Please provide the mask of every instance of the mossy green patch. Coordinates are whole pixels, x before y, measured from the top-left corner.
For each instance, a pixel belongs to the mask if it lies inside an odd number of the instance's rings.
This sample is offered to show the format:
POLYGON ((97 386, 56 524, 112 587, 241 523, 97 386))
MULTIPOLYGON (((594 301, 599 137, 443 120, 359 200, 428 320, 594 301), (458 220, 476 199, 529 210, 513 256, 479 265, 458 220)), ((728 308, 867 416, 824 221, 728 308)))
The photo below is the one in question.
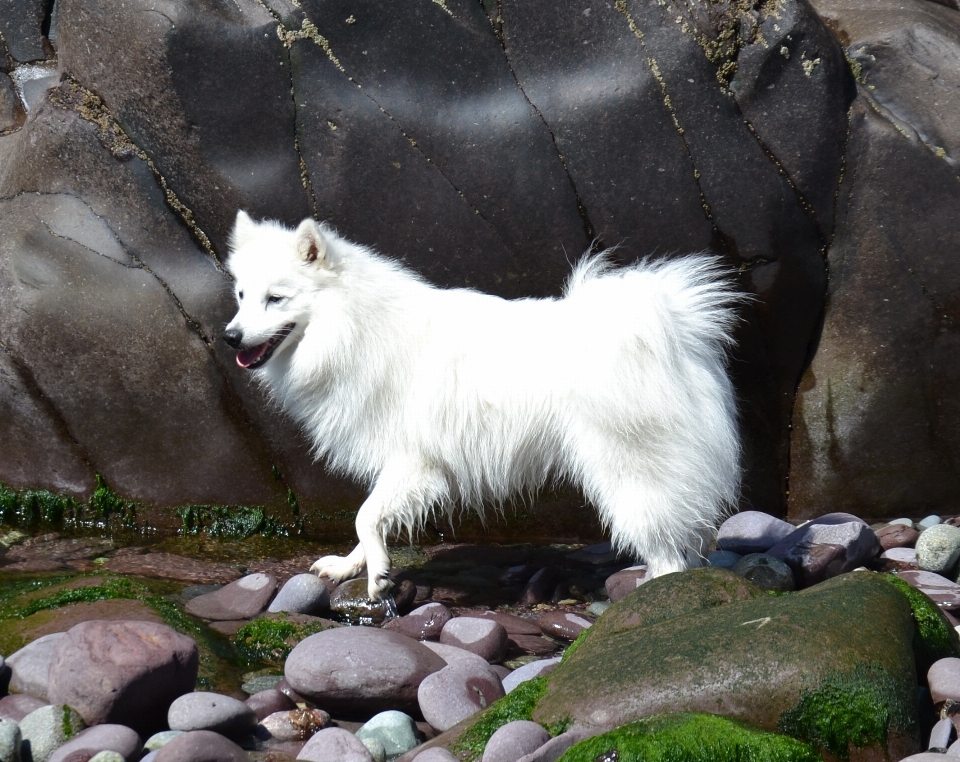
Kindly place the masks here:
POLYGON ((562 662, 571 657, 584 641, 589 631, 589 628, 583 631, 567 648, 562 655, 561 662, 562 662))
POLYGON ((0 619, 23 619, 41 611, 59 608, 72 603, 98 601, 121 598, 136 599, 138 595, 137 587, 130 580, 122 578, 107 578, 102 584, 58 590, 50 595, 35 598, 21 602, 10 601, 0 606, 0 619))
MULTIPOLYGON (((518 720, 531 720, 537 704, 547 691, 547 677, 539 677, 520 684, 509 694, 486 709, 475 723, 460 736, 452 747, 453 751, 467 760, 479 759, 490 738, 497 729, 510 722, 518 720)), ((550 735, 557 736, 569 727, 569 719, 545 726, 550 735)))
POLYGON ((62 731, 64 740, 70 740, 76 733, 74 726, 72 715, 73 710, 68 706, 64 705, 62 708, 62 731))
POLYGON ((298 622, 282 614, 257 619, 241 628, 231 639, 240 660, 248 666, 262 663, 270 665, 282 666, 290 652, 299 642, 310 635, 323 631, 330 625, 321 621, 311 622, 298 622))
POLYGON ((191 505, 178 508, 177 513, 181 520, 181 530, 187 534, 197 534, 203 532, 213 537, 248 538, 258 534, 268 537, 288 534, 289 528, 284 526, 268 515, 262 506, 191 505))
POLYGON ((916 706, 905 702, 895 680, 883 669, 873 665, 861 665, 846 673, 832 673, 822 677, 817 688, 803 693, 797 705, 782 713, 778 729, 784 733, 827 750, 840 759, 849 759, 850 746, 862 748, 872 746, 886 747, 890 729, 915 734, 917 725, 916 706))
POLYGON ((916 628, 914 640, 914 648, 918 674, 925 675, 930 666, 936 661, 943 658, 960 656, 960 637, 936 603, 926 595, 896 575, 886 574, 881 577, 905 595, 910 604, 916 628))
POLYGON ((587 739, 571 747, 557 762, 596 762, 601 759, 621 762, 821 762, 821 757, 812 747, 795 739, 757 729, 746 724, 710 714, 692 713, 680 713, 653 716, 621 727, 608 733, 587 739))

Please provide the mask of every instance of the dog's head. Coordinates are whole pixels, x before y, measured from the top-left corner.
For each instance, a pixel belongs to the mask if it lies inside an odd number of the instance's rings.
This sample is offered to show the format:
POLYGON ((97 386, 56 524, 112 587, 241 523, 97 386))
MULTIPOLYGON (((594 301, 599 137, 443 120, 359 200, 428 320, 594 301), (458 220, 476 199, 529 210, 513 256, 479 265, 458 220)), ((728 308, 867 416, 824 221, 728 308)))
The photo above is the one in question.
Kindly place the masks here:
POLYGON ((299 342, 310 318, 312 305, 317 293, 328 281, 336 276, 336 267, 329 246, 330 233, 311 219, 304 220, 295 231, 271 221, 255 222, 245 212, 239 211, 231 238, 227 268, 234 278, 238 312, 225 329, 223 339, 231 347, 237 350, 236 361, 240 367, 251 370, 263 367, 277 354, 289 350, 299 342))

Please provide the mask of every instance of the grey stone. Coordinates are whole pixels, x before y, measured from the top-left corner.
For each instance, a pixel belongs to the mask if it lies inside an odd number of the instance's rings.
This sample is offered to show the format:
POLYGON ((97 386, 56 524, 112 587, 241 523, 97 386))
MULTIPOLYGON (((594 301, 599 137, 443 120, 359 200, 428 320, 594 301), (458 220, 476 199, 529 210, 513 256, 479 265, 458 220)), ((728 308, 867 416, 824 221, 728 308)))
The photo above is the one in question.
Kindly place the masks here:
POLYGON ((764 513, 756 511, 742 511, 723 522, 718 531, 717 542, 717 550, 729 551, 744 555, 755 553, 764 553, 794 531, 795 527, 787 522, 764 513))
POLYGON ((445 645, 450 645, 470 651, 480 656, 489 662, 497 662, 501 660, 505 652, 507 641, 507 633, 503 626, 493 620, 485 618, 464 616, 451 619, 444 626, 440 634, 440 642, 445 645))
POLYGON ((58 641, 50 667, 49 694, 51 701, 67 704, 77 710, 88 724, 114 723, 128 726, 145 735, 163 729, 168 708, 175 698, 193 690, 198 673, 199 649, 193 640, 162 624, 140 621, 110 621, 94 620, 75 625, 58 641))
POLYGON ((47 697, 50 664, 53 657, 54 649, 64 633, 53 633, 39 637, 8 657, 5 661, 12 671, 10 689, 17 692, 29 694, 45 701, 47 697))
POLYGON ((426 677, 420 685, 418 693, 419 707, 426 721, 437 730, 444 731, 452 727, 464 719, 487 707, 505 694, 500 678, 488 665, 465 661, 457 661, 426 677))
POLYGON ((93 755, 87 762, 127 762, 127 758, 114 751, 108 751, 101 751, 93 755))
POLYGON ((356 735, 360 740, 375 739, 383 746, 385 752, 388 757, 396 757, 409 751, 417 746, 419 742, 418 733, 415 721, 409 715, 395 711, 387 711, 375 715, 356 731, 356 735))
POLYGON ((949 717, 940 720, 935 724, 930 733, 928 744, 928 748, 947 749, 951 744, 952 739, 954 735, 954 727, 953 723, 949 717))
POLYGON ((955 701, 960 701, 960 658, 948 657, 936 661, 927 672, 927 679, 932 699, 935 704, 948 700, 955 701))
POLYGON ((922 570, 945 575, 955 567, 960 556, 960 528, 938 523, 922 531, 917 540, 915 548, 918 567, 922 570))
POLYGON ((506 724, 497 729, 488 741, 482 756, 481 762, 517 762, 520 758, 537 750, 550 740, 551 736, 544 728, 535 722, 524 720, 518 720, 506 724))
POLYGON ((161 731, 150 736, 144 744, 144 750, 151 752, 159 749, 163 746, 179 736, 183 735, 185 731, 173 730, 161 731))
POLYGON ((0 720, 0 759, 3 762, 20 762, 21 758, 21 743, 22 741, 20 729, 18 723, 11 720, 0 720))
POLYGON ((296 692, 330 711, 376 712, 391 709, 415 709, 418 687, 426 676, 443 668, 445 664, 441 658, 424 645, 403 635, 367 627, 345 627, 324 631, 307 637, 292 650, 285 663, 286 680, 296 692))
POLYGON ((257 717, 254 710, 238 699, 211 692, 192 692, 180 696, 172 702, 167 713, 169 729, 186 731, 209 730, 231 738, 239 738, 250 734, 257 724, 257 717))
POLYGON ((543 659, 533 661, 521 666, 514 670, 502 680, 503 687, 505 692, 509 693, 522 683, 542 675, 549 674, 561 661, 561 657, 553 657, 555 658, 543 659))
POLYGON ((784 562, 764 553, 752 553, 745 556, 731 568, 733 572, 739 574, 762 589, 770 591, 787 592, 797 589, 792 569, 784 562))
POLYGON ((296 575, 290 578, 282 587, 268 607, 268 612, 280 612, 284 611, 312 615, 317 615, 329 608, 330 598, 329 592, 326 586, 316 575, 307 573, 296 575))
POLYGON ((936 515, 929 515, 916 523, 916 527, 921 533, 941 523, 941 517, 936 515))
POLYGON ((353 734, 341 728, 327 728, 316 733, 306 744, 296 758, 305 762, 373 762, 373 757, 365 745, 353 734))
POLYGON ((608 600, 606 601, 593 601, 587 608, 587 612, 595 617, 600 617, 613 603, 608 600))
POLYGON ((138 758, 143 747, 139 736, 133 729, 120 725, 104 724, 87 728, 55 750, 48 758, 48 762, 72 762, 75 755, 88 754, 92 756, 102 751, 115 752, 125 759, 134 760, 138 758))
POLYGON ((707 565, 718 568, 732 568, 742 557, 739 553, 735 553, 731 551, 721 550, 715 550, 708 553, 707 558, 707 565))
POLYGON ((250 762, 250 757, 236 744, 220 734, 206 730, 199 730, 184 733, 171 740, 156 751, 155 762, 250 762))
POLYGON ((276 578, 269 574, 255 573, 241 578, 214 592, 199 596, 190 600, 185 607, 187 613, 209 620, 235 620, 252 618, 263 612, 267 607, 276 589, 278 583, 276 578))
POLYGON ((84 729, 85 725, 82 717, 71 708, 60 705, 49 705, 35 710, 19 723, 23 746, 29 748, 32 762, 45 762, 55 750, 84 729))
POLYGON ((373 758, 374 762, 386 762, 387 758, 387 755, 382 743, 378 739, 371 737, 367 738, 362 738, 361 741, 370 753, 373 758))

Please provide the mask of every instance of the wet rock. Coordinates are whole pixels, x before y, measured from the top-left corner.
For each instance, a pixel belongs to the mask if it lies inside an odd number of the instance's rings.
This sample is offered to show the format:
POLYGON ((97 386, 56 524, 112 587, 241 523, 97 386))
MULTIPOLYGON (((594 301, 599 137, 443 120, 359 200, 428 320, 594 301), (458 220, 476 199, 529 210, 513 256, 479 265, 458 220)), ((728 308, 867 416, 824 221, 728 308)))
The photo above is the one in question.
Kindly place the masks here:
POLYGON ((742 511, 723 522, 718 530, 717 543, 717 550, 734 552, 743 555, 755 553, 764 553, 794 531, 795 527, 787 522, 764 513, 756 511, 742 511))
POLYGON ((443 668, 443 660, 423 645, 401 634, 363 627, 331 629, 308 637, 296 646, 286 660, 285 669, 286 680, 296 692, 332 712, 374 712, 392 709, 403 711, 416 708, 417 688, 426 676, 443 668))
POLYGON ((516 654, 524 654, 536 656, 542 656, 556 652, 558 647, 555 641, 540 636, 524 635, 513 635, 508 637, 507 643, 508 647, 508 656, 513 659, 516 654))
POLYGON ((740 554, 729 551, 716 550, 707 554, 707 565, 718 568, 732 568, 742 557, 740 554))
POLYGON ((169 706, 179 696, 192 691, 197 677, 199 653, 196 642, 164 625, 147 622, 125 621, 92 621, 79 624, 69 630, 57 643, 50 666, 49 691, 50 701, 67 704, 77 710, 88 724, 112 723, 126 725, 143 734, 154 732, 163 726, 169 706))
POLYGON ((157 752, 153 762, 212 762, 250 762, 250 757, 236 744, 220 734, 207 730, 199 730, 184 733, 164 744, 157 752))
POLYGON ((327 728, 316 733, 303 748, 297 758, 306 762, 373 762, 373 758, 366 746, 353 734, 340 728, 327 728))
POLYGON ((262 720, 266 717, 277 712, 284 712, 296 709, 296 703, 286 695, 274 688, 252 694, 244 703, 253 710, 258 720, 262 720))
POLYGON ((873 531, 860 519, 847 513, 834 513, 820 517, 793 531, 769 550, 768 555, 785 563, 792 569, 798 587, 807 587, 852 570, 863 565, 878 555, 880 551, 880 545, 873 531))
POLYGON ((946 611, 955 611, 960 610, 960 585, 939 575, 928 571, 901 571, 898 576, 928 596, 940 607, 946 611))
POLYGON ((367 581, 364 577, 344 582, 338 586, 331 595, 329 605, 332 612, 342 620, 351 624, 380 624, 386 619, 387 611, 385 603, 381 601, 372 601, 369 597, 367 591, 367 581))
POLYGON ((520 597, 520 603, 526 605, 532 605, 545 602, 550 600, 559 580, 558 571, 549 567, 545 567, 534 573, 528 581, 520 597))
POLYGON ((419 708, 427 722, 437 730, 444 731, 486 707, 505 695, 500 679, 487 665, 464 661, 457 661, 424 678, 418 690, 419 708))
POLYGON ((752 553, 745 556, 730 569, 764 590, 780 592, 788 592, 796 589, 794 574, 791 568, 784 562, 764 553, 752 553))
POLYGON ((398 632, 418 640, 436 640, 444 626, 453 616, 449 609, 441 603, 431 602, 417 608, 405 616, 389 620, 383 625, 382 629, 398 632))
POLYGON ((877 537, 884 551, 889 550, 893 548, 914 547, 920 535, 912 526, 892 523, 876 531, 877 537))
POLYGON ((241 701, 231 697, 211 692, 191 692, 178 697, 171 704, 167 713, 167 721, 170 729, 184 731, 209 730, 231 738, 241 738, 251 733, 257 724, 257 718, 254 710, 241 701))
POLYGON ((895 568, 899 570, 918 569, 916 549, 904 547, 895 547, 880 554, 880 558, 887 561, 893 562, 895 568))
POLYGON ((502 659, 506 648, 507 634, 504 628, 493 620, 476 617, 456 617, 447 622, 442 629, 440 636, 440 642, 445 645, 450 645, 473 652, 490 662, 497 662, 502 659))
POLYGON ((56 647, 64 633, 52 633, 38 638, 8 657, 5 662, 12 670, 10 689, 17 692, 29 694, 45 701, 47 699, 50 664, 56 647))
POLYGON ((109 751, 117 753, 126 760, 137 760, 143 746, 139 735, 131 729, 123 725, 104 724, 87 728, 55 750, 48 758, 48 762, 73 762, 84 753, 91 757, 102 751, 109 751))
POLYGON ((380 743, 387 757, 393 759, 416 747, 419 742, 419 734, 414 721, 409 715, 395 711, 388 711, 375 715, 356 731, 356 737, 362 741, 373 739, 380 743))
POLYGON ((642 565, 628 568, 615 573, 606 579, 605 586, 606 591, 611 601, 615 603, 637 588, 646 581, 646 566, 642 565))
POLYGON ((917 564, 921 570, 946 575, 955 567, 960 556, 960 528, 942 524, 937 524, 923 531, 917 540, 915 545, 917 564))
POLYGON ((0 698, 0 719, 5 719, 18 722, 33 711, 48 704, 45 701, 28 694, 12 694, 0 698))
POLYGON ((515 669, 508 675, 502 679, 502 683, 505 693, 509 693, 522 683, 542 675, 549 674, 560 662, 560 657, 553 657, 555 658, 542 659, 528 663, 515 669))
POLYGON ((533 752, 550 740, 550 735, 541 725, 530 721, 520 720, 507 723, 495 731, 486 745, 481 762, 516 762, 521 757, 533 752))
POLYGON ((593 621, 575 613, 563 611, 546 612, 538 618, 538 622, 544 634, 563 641, 572 642, 586 629, 593 625, 593 621))
POLYGON ((61 705, 50 705, 39 708, 20 721, 19 726, 24 748, 29 744, 31 757, 34 762, 45 762, 55 750, 84 729, 85 724, 81 716, 71 708, 61 705))
POLYGON ((329 608, 330 597, 329 592, 323 582, 313 574, 298 574, 289 579, 282 587, 268 607, 268 612, 289 612, 313 615, 318 615, 329 608))
POLYGON ((272 738, 281 741, 305 741, 321 730, 331 725, 331 719, 328 713, 319 709, 295 709, 273 713, 261 720, 260 726, 268 732, 272 738))
POLYGON ((278 583, 276 578, 271 575, 259 573, 245 576, 212 593, 205 594, 192 599, 184 606, 187 613, 209 620, 233 620, 253 618, 264 611, 272 598, 278 583))
MULTIPOLYGON (((104 565, 104 569, 115 573, 206 584, 227 584, 240 578, 241 574, 236 568, 228 564, 211 562, 165 553, 149 553, 141 555, 124 555, 109 559, 104 565)), ((199 593, 190 597, 197 597, 204 593, 199 593)))
POLYGON ((501 625, 505 630, 509 636, 518 635, 537 635, 541 632, 540 628, 535 620, 525 618, 502 611, 491 611, 487 610, 476 614, 470 614, 473 616, 492 619, 501 625))

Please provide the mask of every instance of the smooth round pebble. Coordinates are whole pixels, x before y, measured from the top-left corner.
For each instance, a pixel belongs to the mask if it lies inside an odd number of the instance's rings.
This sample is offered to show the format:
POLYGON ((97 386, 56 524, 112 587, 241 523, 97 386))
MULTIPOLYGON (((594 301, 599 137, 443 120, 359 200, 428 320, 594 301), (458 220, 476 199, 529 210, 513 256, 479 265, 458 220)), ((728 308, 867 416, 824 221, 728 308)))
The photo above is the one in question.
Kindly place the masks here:
POLYGON ((184 733, 166 744, 156 752, 155 762, 250 762, 250 757, 236 744, 222 735, 208 730, 198 730, 184 733))
POLYGON ((916 549, 908 547, 894 547, 881 553, 880 558, 886 560, 893 561, 899 564, 904 565, 917 566, 917 560, 916 549))
POLYGON ((742 558, 742 554, 727 550, 715 550, 708 553, 707 558, 707 565, 711 567, 720 568, 731 568, 742 558))
POLYGON ((374 762, 386 762, 387 754, 381 742, 375 738, 372 737, 368 738, 362 738, 361 741, 370 753, 373 758, 374 762))
POLYGON ((549 741, 551 737, 547 731, 537 723, 526 720, 518 720, 506 724, 499 728, 489 739, 482 755, 481 762, 516 762, 522 757, 535 751, 549 741))
POLYGON ((168 725, 171 730, 193 731, 208 730, 233 738, 242 737, 252 732, 258 721, 254 710, 238 699, 211 692, 192 692, 179 697, 171 705, 167 713, 168 725))
POLYGON ((936 722, 931 731, 928 743, 928 749, 939 748, 945 749, 950 746, 954 733, 954 726, 951 719, 947 717, 936 722))
POLYGON ((441 731, 447 730, 462 720, 487 707, 505 694, 500 678, 486 665, 479 665, 472 662, 460 661, 451 664, 424 679, 418 690, 419 706, 425 720, 434 728, 441 731))
POLYGON ((509 693, 522 683, 545 674, 549 674, 561 662, 561 656, 548 659, 543 659, 527 663, 518 668, 502 679, 502 683, 505 693, 509 693))
POLYGON ((928 670, 927 679, 932 700, 936 704, 947 700, 960 701, 960 658, 948 657, 935 661, 928 670))
POLYGON ((787 522, 760 511, 743 511, 732 516, 722 523, 718 531, 717 540, 717 549, 723 551, 731 551, 742 555, 765 552, 794 531, 795 527, 787 522))
POLYGON ((572 642, 585 630, 592 626, 592 621, 576 613, 565 611, 550 611, 539 617, 538 622, 543 634, 563 641, 572 642))
POLYGON ((960 528, 944 524, 937 524, 922 532, 916 542, 915 546, 917 565, 922 570, 944 575, 951 570, 960 558, 960 528))
POLYGON ((262 720, 266 717, 277 712, 291 711, 297 708, 296 703, 289 696, 274 688, 252 694, 244 703, 254 712, 258 720, 262 720))
POLYGON ((298 709, 277 712, 268 716, 261 721, 260 726, 268 731, 273 738, 279 741, 305 741, 321 730, 331 725, 331 719, 328 713, 319 709, 298 709))
POLYGON ((413 762, 459 762, 459 759, 446 749, 438 747, 433 747, 422 752, 416 755, 413 762))
POLYGON ((124 759, 137 760, 143 747, 141 739, 135 731, 125 726, 113 724, 103 724, 90 727, 82 731, 54 751, 48 758, 48 762, 65 762, 84 753, 92 755, 102 751, 114 752, 124 759))
POLYGON ((149 751, 155 751, 161 748, 168 743, 179 736, 184 734, 184 731, 178 730, 169 730, 156 733, 149 737, 144 744, 144 750, 149 751))
POLYGON ((501 611, 492 611, 488 610, 476 615, 480 618, 490 619, 498 623, 503 626, 509 636, 522 635, 539 635, 541 631, 536 621, 505 612, 501 611))
POLYGON ((268 607, 268 612, 288 612, 315 615, 329 609, 330 597, 329 592, 323 581, 313 574, 305 573, 293 576, 282 587, 268 607))
POLYGON ((350 732, 340 728, 327 728, 316 733, 306 744, 298 755, 296 760, 302 760, 306 762, 373 762, 373 756, 360 739, 350 732))
POLYGON ((22 739, 19 726, 16 721, 8 720, 0 720, 0 760, 12 762, 19 762, 22 739))
POLYGON ((34 696, 27 694, 12 694, 0 698, 0 719, 6 719, 18 722, 35 710, 47 705, 47 702, 34 696))
POLYGON ((921 533, 928 529, 941 523, 941 517, 936 515, 930 515, 916 523, 916 527, 921 533))
POLYGON ((605 582, 605 588, 611 602, 615 603, 647 581, 647 568, 644 564, 627 568, 613 574, 608 577, 605 582))
POLYGON ((85 726, 83 719, 76 711, 62 705, 47 705, 36 710, 25 717, 19 724, 22 740, 25 743, 29 742, 33 760, 45 760, 75 734, 80 732, 85 726))
POLYGON ((915 522, 912 519, 904 517, 900 518, 894 519, 889 522, 888 521, 888 525, 900 525, 907 526, 912 528, 915 526, 915 522))
POLYGON ((156 757, 159 751, 151 751, 141 758, 140 762, 156 762, 156 757))
POLYGON ((214 592, 198 596, 187 602, 185 609, 188 614, 209 620, 237 620, 253 618, 266 609, 277 587, 278 581, 274 576, 263 573, 255 573, 243 577, 214 592))
POLYGON ((893 548, 897 548, 914 547, 920 535, 912 526, 907 526, 903 524, 889 524, 875 532, 883 550, 889 550, 893 548))
POLYGON ((356 731, 356 736, 362 740, 375 739, 381 743, 387 755, 392 757, 405 753, 415 747, 420 743, 415 721, 407 714, 396 711, 386 711, 375 715, 356 731))
POLYGON ((423 645, 442 658, 447 665, 459 661, 464 661, 471 662, 486 666, 491 666, 485 659, 477 654, 455 646, 443 644, 438 642, 423 641, 423 645))
POLYGON ((587 608, 587 613, 598 618, 610 608, 613 604, 608 600, 606 601, 593 601, 587 608))
POLYGON ((453 618, 451 611, 442 603, 432 602, 416 608, 405 616, 392 619, 383 625, 383 629, 398 632, 418 640, 434 640, 438 638, 445 624, 453 618))
POLYGON ((6 665, 12 669, 9 689, 17 693, 30 695, 46 701, 48 693, 49 670, 55 647, 65 633, 52 633, 39 637, 6 658, 6 665))
POLYGON ((494 620, 480 617, 456 617, 447 622, 440 634, 440 643, 457 647, 477 654, 489 662, 496 662, 501 660, 505 652, 507 641, 507 633, 504 627, 494 620))
POLYGON ((97 753, 90 758, 87 762, 127 762, 127 758, 113 751, 105 750, 97 753))
POLYGON ((796 585, 793 572, 786 563, 763 553, 753 553, 745 556, 733 566, 732 571, 742 576, 765 591, 788 592, 796 589, 796 585))

